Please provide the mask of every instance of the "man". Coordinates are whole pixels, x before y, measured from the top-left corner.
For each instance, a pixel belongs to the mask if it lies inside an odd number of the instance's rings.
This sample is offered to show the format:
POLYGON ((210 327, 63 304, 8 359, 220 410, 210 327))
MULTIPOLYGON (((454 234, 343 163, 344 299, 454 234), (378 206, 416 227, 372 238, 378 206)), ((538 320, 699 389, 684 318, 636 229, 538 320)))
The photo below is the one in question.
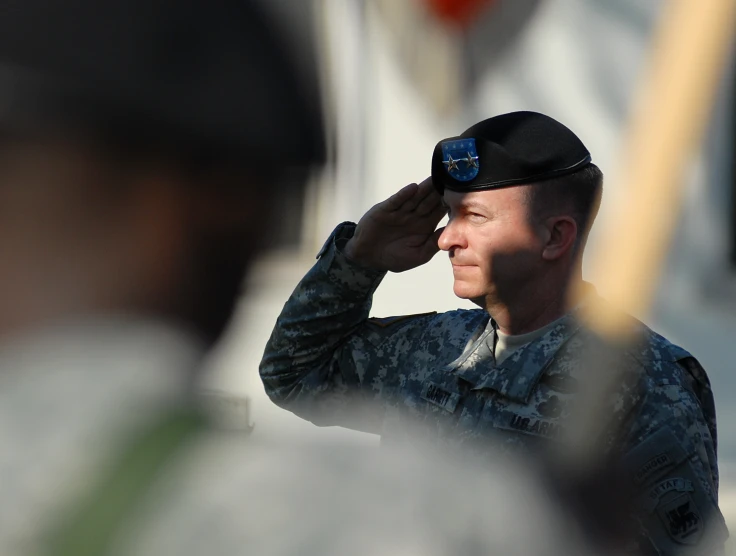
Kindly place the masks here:
POLYGON ((3 495, 0 504, 0 554, 101 554, 147 491, 153 478, 201 427, 192 395, 196 368, 225 328, 239 296, 245 271, 267 235, 266 223, 280 196, 299 190, 309 169, 324 157, 324 139, 317 95, 310 88, 316 80, 314 60, 304 60, 303 81, 275 23, 253 1, 85 0, 71 3, 33 0, 3 3, 0 24, 0 212, 0 465, 3 495))
POLYGON ((30 0, 6 3, 0 19, 0 212, 0 555, 15 555, 308 554, 445 554, 449 553, 570 554, 563 524, 543 503, 517 512, 499 505, 483 528, 477 526, 477 510, 486 499, 526 488, 507 473, 504 483, 466 485, 448 475, 441 461, 417 474, 415 460, 342 447, 330 452, 283 446, 214 430, 204 419, 194 392, 201 362, 226 326, 251 258, 267 244, 286 196, 296 192, 310 166, 322 159, 324 140, 317 96, 296 74, 317 79, 313 60, 303 57, 299 73, 276 25, 253 1, 121 0, 62 2, 30 0), (533 521, 545 533, 532 537, 515 524, 533 521), (440 479, 445 488, 416 493, 430 481, 440 479), (435 494, 441 494, 444 506, 435 506, 435 494), (425 509, 421 521, 413 503, 425 509))
MULTIPOLYGON (((261 376, 272 401, 320 425, 338 424, 376 433, 403 443, 420 436, 473 450, 535 458, 575 440, 568 434, 584 396, 579 387, 598 373, 604 346, 585 325, 582 310, 603 303, 582 279, 582 254, 601 198, 602 176, 582 142, 561 123, 538 113, 520 112, 494 117, 438 144, 433 154, 431 179, 408 186, 367 212, 358 224, 341 223, 324 246, 315 265, 296 288, 278 320, 261 364, 261 376), (368 318, 372 295, 387 271, 402 272, 426 263, 440 249, 449 253, 456 296, 474 301, 481 309, 377 319, 368 318), (444 229, 435 229, 446 212, 450 218, 444 229), (588 291, 571 302, 568 291, 588 291)), ((714 401, 706 373, 691 355, 631 318, 632 344, 615 360, 615 387, 596 401, 606 418, 592 427, 593 435, 585 440, 601 459, 616 463, 608 482, 631 494, 635 542, 629 548, 645 553, 681 554, 718 552, 728 534, 717 506, 718 479, 714 401)))

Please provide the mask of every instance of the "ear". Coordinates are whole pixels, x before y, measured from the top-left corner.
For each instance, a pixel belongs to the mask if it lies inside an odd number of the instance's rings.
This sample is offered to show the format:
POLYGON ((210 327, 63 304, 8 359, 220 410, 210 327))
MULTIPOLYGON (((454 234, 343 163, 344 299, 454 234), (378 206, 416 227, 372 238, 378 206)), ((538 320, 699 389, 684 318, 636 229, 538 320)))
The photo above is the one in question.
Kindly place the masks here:
POLYGON ((578 229, 574 218, 567 216, 555 216, 547 219, 545 223, 548 232, 547 241, 543 248, 542 255, 543 259, 550 261, 557 260, 573 250, 577 236, 578 229))

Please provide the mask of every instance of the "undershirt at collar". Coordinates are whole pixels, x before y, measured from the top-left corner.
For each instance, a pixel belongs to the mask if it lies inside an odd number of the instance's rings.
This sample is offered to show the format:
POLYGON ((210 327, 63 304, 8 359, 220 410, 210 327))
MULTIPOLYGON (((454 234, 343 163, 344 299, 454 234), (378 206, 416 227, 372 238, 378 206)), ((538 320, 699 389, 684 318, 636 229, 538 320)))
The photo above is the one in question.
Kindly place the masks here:
POLYGON ((516 351, 525 345, 541 337, 553 328, 563 319, 568 315, 564 315, 541 328, 528 333, 517 335, 509 335, 504 333, 497 329, 496 330, 497 339, 494 353, 496 360, 496 365, 501 363, 516 351))

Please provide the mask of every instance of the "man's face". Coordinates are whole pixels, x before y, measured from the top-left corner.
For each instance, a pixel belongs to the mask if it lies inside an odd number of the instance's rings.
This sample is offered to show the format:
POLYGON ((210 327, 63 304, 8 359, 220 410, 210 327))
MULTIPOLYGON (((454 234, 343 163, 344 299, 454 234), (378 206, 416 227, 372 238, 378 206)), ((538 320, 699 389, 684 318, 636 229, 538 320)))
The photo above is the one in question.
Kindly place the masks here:
POLYGON ((442 198, 448 210, 449 220, 439 240, 439 248, 448 252, 454 275, 454 292, 459 298, 470 299, 483 306, 486 300, 498 299, 502 300, 516 295, 523 286, 540 271, 542 247, 541 230, 533 225, 530 216, 526 186, 516 186, 492 190, 464 193, 446 190, 442 198))

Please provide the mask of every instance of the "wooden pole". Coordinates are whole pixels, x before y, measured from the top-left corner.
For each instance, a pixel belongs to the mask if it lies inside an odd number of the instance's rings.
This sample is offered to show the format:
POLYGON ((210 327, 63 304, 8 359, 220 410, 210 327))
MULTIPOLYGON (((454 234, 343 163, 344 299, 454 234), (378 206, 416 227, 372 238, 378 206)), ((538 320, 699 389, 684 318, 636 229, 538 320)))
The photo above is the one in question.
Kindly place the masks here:
POLYGON ((623 188, 625 201, 608 222, 593 260, 597 284, 609 303, 586 305, 588 325, 603 339, 598 352, 581 354, 587 370, 567 432, 570 442, 567 449, 558 452, 559 462, 570 475, 606 464, 596 444, 601 425, 609 418, 610 406, 604 402, 620 387, 619 360, 622 348, 627 345, 630 322, 624 311, 645 315, 650 307, 656 286, 679 216, 682 200, 683 181, 681 176, 703 133, 731 45, 736 17, 736 0, 673 0, 666 7, 655 36, 650 64, 633 111, 626 141, 626 154, 620 182, 613 186, 623 188))
MULTIPOLYGON (((626 141, 626 152, 621 180, 615 187, 624 189, 625 204, 619 207, 605 229, 600 246, 594 255, 593 263, 599 286, 613 306, 638 314, 646 314, 649 309, 662 266, 680 213, 683 185, 682 174, 705 128, 718 84, 731 47, 736 19, 736 0, 672 0, 666 7, 655 36, 651 63, 635 106, 626 141)), ((606 338, 619 339, 624 334, 625 323, 615 312, 597 311, 589 316, 593 327, 606 338)))

